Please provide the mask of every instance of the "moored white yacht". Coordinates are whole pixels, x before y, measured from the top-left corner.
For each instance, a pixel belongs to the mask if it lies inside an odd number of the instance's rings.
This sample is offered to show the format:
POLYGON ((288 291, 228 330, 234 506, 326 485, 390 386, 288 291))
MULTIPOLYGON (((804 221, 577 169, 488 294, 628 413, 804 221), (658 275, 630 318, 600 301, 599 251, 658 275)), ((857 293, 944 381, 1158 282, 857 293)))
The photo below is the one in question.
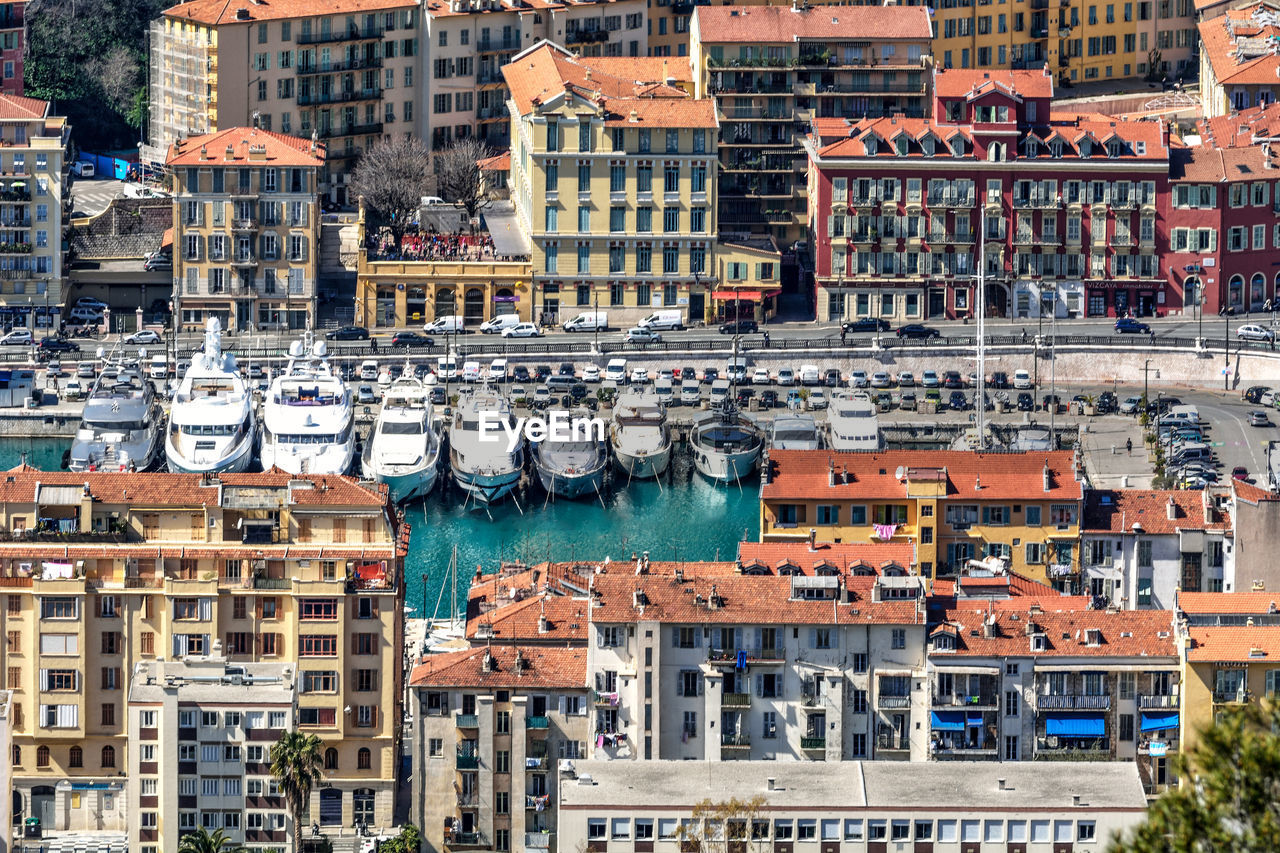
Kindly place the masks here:
POLYGON ((514 447, 509 447, 507 433, 501 430, 481 436, 481 415, 486 412, 491 423, 511 421, 510 403, 504 397, 486 385, 462 395, 455 410, 449 433, 451 467, 454 479, 470 498, 485 504, 496 502, 514 490, 519 481, 524 461, 524 441, 522 436, 517 439, 514 447))
POLYGON ((253 459, 257 429, 252 394, 239 372, 234 355, 221 352, 221 323, 215 318, 209 318, 206 330, 204 351, 195 354, 173 397, 165 446, 169 471, 196 473, 244 472, 253 459))
POLYGON ((786 413, 775 416, 770 433, 770 450, 806 450, 819 449, 822 443, 815 416, 805 413, 786 413))
POLYGON ((731 400, 725 400, 722 409, 707 411, 695 419, 690 435, 690 446, 695 466, 704 476, 721 483, 736 483, 754 470, 759 461, 764 443, 764 432, 754 420, 740 412, 731 400))
POLYGON ((873 451, 881 449, 881 436, 879 431, 876 405, 865 392, 846 392, 836 392, 829 406, 827 419, 828 443, 832 451, 863 450, 873 451))
POLYGON ((665 408, 654 394, 636 390, 621 394, 615 403, 610 432, 610 443, 616 467, 630 477, 642 479, 657 477, 666 471, 670 462, 672 446, 665 408))
POLYGON ((533 461, 543 487, 549 492, 560 497, 573 498, 598 495, 603 488, 605 471, 608 465, 608 446, 602 435, 589 430, 572 433, 565 439, 549 437, 532 445, 533 461))
POLYGON ((429 399, 429 389, 414 374, 409 364, 404 373, 390 384, 383 398, 381 410, 365 444, 362 460, 362 472, 365 477, 387 485, 393 501, 404 502, 427 495, 436 484, 443 430, 429 399))
POLYGON ((288 366, 271 382, 263 406, 263 422, 260 458, 264 471, 275 467, 292 474, 346 474, 351 467, 355 452, 353 421, 354 411, 349 391, 339 377, 332 372, 327 360, 327 348, 324 341, 313 341, 309 330, 303 338, 290 345, 288 366))
POLYGON ((146 470, 158 463, 162 445, 163 412, 155 396, 152 384, 144 377, 136 360, 112 359, 105 363, 85 402, 80 423, 68 454, 67 465, 71 471, 105 471, 146 470))

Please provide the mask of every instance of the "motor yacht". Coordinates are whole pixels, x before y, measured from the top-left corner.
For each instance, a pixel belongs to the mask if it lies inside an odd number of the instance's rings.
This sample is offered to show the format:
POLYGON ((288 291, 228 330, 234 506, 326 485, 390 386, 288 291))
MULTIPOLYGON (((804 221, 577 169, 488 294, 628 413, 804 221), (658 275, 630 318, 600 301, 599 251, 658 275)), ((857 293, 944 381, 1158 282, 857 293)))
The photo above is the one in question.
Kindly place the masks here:
POLYGON ((263 422, 260 456, 263 469, 278 468, 292 474, 345 474, 350 470, 355 454, 354 409, 350 393, 343 382, 330 368, 326 343, 322 340, 314 340, 309 330, 302 339, 291 343, 287 365, 272 381, 263 404, 263 422))
POLYGON ((524 437, 518 438, 514 447, 510 447, 507 434, 502 430, 481 435, 481 414, 487 412, 491 423, 511 420, 510 404, 504 397, 486 385, 462 395, 453 415, 449 433, 450 461, 454 480, 468 494, 468 498, 484 504, 495 503, 513 491, 519 482, 524 461, 524 437))
MULTIPOLYGON (((144 377, 139 360, 112 358, 105 363, 86 399, 81 418, 67 458, 68 468, 73 471, 108 471, 149 470, 161 460, 163 413, 151 382, 144 377)), ((145 360, 145 350, 140 352, 140 359, 145 360)))
POLYGON ((630 477, 644 479, 657 477, 666 471, 670 463, 672 446, 666 411, 655 394, 634 391, 620 395, 616 402, 610 430, 610 443, 616 468, 630 477))
POLYGON ((393 501, 403 502, 426 496, 433 488, 437 479, 443 429, 429 399, 430 389, 414 375, 411 366, 407 365, 404 373, 390 384, 383 398, 381 410, 365 444, 362 460, 362 472, 365 477, 387 485, 393 501))
POLYGON ((252 392, 240 374, 234 355, 222 351, 220 321, 211 317, 207 324, 203 352, 196 353, 173 395, 165 446, 165 454, 170 471, 199 473, 244 472, 253 460, 257 430, 252 392))
POLYGON ((837 392, 830 403, 827 419, 828 442, 831 449, 839 451, 856 450, 881 450, 882 441, 878 423, 876 403, 864 392, 846 392, 837 392))

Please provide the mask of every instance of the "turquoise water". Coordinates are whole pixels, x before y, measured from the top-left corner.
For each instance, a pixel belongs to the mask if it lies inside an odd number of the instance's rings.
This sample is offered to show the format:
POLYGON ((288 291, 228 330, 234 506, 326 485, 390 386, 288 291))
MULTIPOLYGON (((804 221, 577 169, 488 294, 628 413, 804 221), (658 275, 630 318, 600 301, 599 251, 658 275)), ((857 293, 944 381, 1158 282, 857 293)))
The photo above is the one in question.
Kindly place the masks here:
MULTIPOLYGON (((486 573, 494 571, 502 560, 544 561, 599 560, 608 555, 618 562, 647 549, 654 560, 696 560, 731 559, 744 535, 754 540, 759 534, 758 490, 754 480, 743 488, 714 486, 692 471, 687 455, 678 454, 671 482, 617 480, 619 484, 605 500, 544 502, 541 489, 530 489, 529 504, 520 509, 510 500, 489 509, 463 509, 456 489, 443 500, 438 489, 426 502, 416 502, 406 510, 412 533, 406 567, 406 604, 417 609, 409 615, 420 616, 424 613, 424 574, 427 578, 425 589, 425 614, 433 614, 442 585, 446 583, 452 547, 458 545, 458 604, 464 602, 469 580, 478 564, 486 573)), ((0 468, 17 466, 26 451, 28 464, 47 470, 57 470, 70 439, 8 439, 0 442, 0 468)), ((449 614, 447 594, 439 610, 442 617, 449 614)))

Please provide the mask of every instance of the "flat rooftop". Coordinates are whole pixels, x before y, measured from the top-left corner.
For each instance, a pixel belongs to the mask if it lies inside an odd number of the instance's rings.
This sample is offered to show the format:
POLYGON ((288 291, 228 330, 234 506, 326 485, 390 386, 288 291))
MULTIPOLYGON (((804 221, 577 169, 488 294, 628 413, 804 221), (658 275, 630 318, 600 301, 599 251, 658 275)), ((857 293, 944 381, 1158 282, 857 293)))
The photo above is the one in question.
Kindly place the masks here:
POLYGON ((215 705, 268 705, 291 704, 294 698, 293 681, 295 665, 280 663, 242 663, 228 664, 224 658, 211 657, 191 657, 183 661, 144 661, 137 664, 133 672, 129 693, 129 702, 162 702, 166 695, 176 691, 179 701, 215 705))
POLYGON ((703 762, 662 760, 658 761, 574 761, 577 779, 561 777, 560 803, 563 808, 599 808, 616 810, 620 807, 688 809, 702 800, 748 799, 759 794, 767 811, 814 807, 816 792, 821 792, 821 805, 830 810, 907 811, 918 808, 961 811, 990 810, 999 811, 1146 810, 1147 800, 1134 762, 1056 763, 1051 768, 1042 763, 936 762, 915 764, 903 762, 799 762, 763 761, 703 762))

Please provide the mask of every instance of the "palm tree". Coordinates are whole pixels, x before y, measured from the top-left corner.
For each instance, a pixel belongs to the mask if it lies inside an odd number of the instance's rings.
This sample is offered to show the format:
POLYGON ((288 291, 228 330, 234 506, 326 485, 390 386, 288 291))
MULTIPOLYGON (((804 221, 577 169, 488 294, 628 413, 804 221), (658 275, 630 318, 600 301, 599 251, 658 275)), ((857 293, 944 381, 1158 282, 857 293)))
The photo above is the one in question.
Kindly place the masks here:
POLYGON ((322 742, 318 736, 294 731, 282 733, 281 737, 270 749, 270 770, 288 801, 293 819, 293 832, 296 837, 301 838, 302 814, 313 787, 321 778, 320 769, 322 761, 322 742))
POLYGON ((243 848, 234 845, 225 835, 223 829, 217 829, 211 836, 205 828, 201 827, 195 831, 182 836, 179 847, 179 853, 242 853, 243 848))

